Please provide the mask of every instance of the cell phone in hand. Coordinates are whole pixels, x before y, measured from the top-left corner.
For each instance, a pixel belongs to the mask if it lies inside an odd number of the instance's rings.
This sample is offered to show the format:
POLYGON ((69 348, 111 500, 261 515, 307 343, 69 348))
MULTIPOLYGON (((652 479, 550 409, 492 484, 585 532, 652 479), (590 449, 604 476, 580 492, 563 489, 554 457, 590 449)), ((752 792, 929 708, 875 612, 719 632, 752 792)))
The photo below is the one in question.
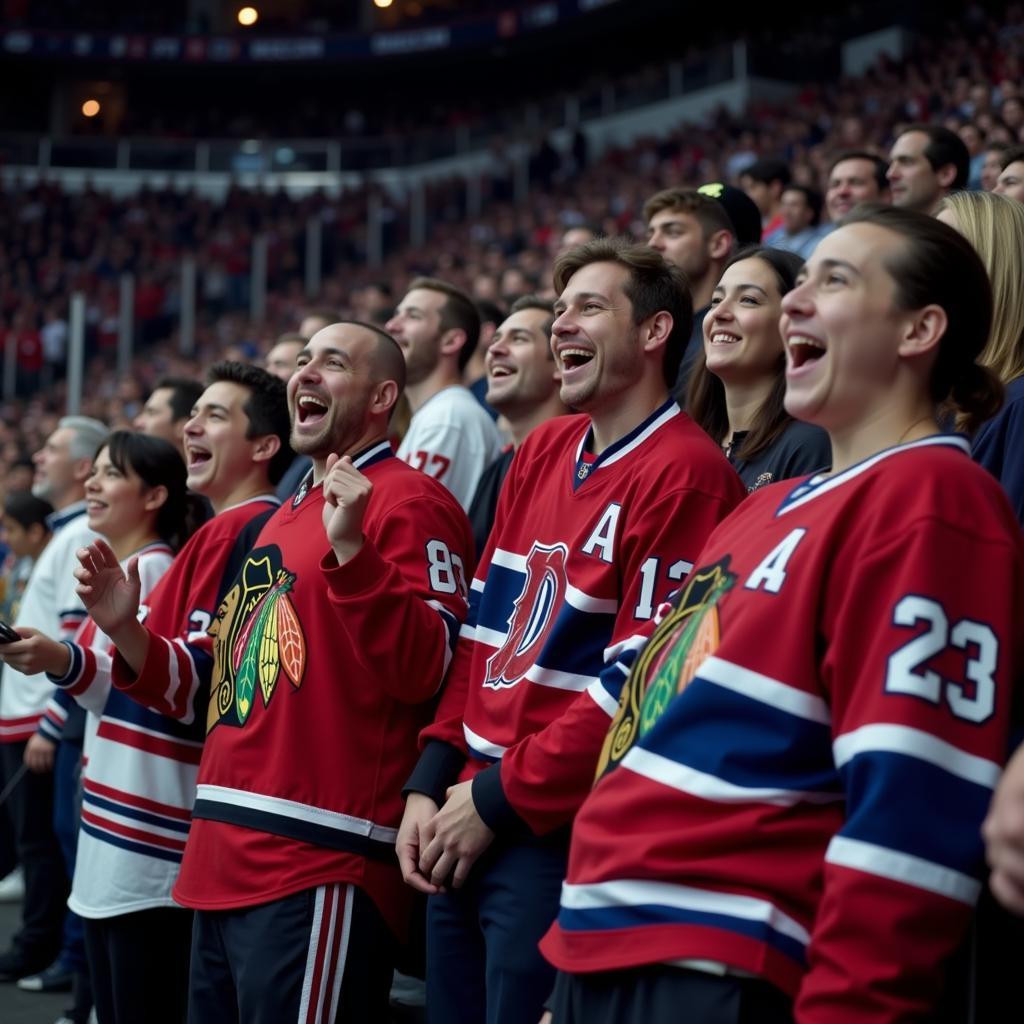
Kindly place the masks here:
POLYGON ((0 644, 4 644, 18 641, 22 639, 20 635, 16 632, 12 626, 0 619, 0 644))

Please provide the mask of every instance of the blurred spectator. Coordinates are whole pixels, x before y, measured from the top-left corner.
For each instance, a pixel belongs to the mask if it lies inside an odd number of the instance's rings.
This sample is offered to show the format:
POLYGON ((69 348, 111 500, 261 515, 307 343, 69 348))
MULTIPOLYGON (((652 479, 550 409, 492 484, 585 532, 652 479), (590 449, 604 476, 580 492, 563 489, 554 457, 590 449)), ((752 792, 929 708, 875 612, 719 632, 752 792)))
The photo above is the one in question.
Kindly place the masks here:
POLYGON ((739 176, 740 186, 757 206, 762 218, 762 240, 782 226, 782 218, 780 206, 782 192, 792 179, 790 168, 785 162, 775 159, 760 159, 745 168, 739 176))
POLYGON ((287 332, 279 336, 265 358, 264 367, 268 372, 286 383, 295 372, 298 353, 304 348, 308 338, 301 333, 287 332))
POLYGON ((343 319, 337 310, 322 308, 309 310, 301 321, 297 333, 301 335, 308 340, 318 331, 343 319))
POLYGON ((985 191, 991 191, 995 189, 1002 166, 1005 152, 1010 148, 1008 144, 1003 142, 994 142, 989 140, 984 151, 980 175, 980 187, 985 191))
POLYGON ((894 205, 933 215, 937 212, 942 199, 955 189, 963 189, 967 183, 970 159, 966 148, 958 136, 947 128, 932 124, 915 124, 905 129, 896 139, 891 151, 889 168, 887 173, 894 205))
POLYGON ((1024 203, 1024 146, 1007 147, 1003 155, 1002 168, 993 191, 997 193, 1024 203))
POLYGON ((1020 300, 1020 285, 1024 277, 1024 204, 1004 196, 985 192, 960 192, 947 198, 938 216, 965 236, 978 253, 986 267, 992 288, 993 314, 989 339, 978 361, 995 372, 1006 388, 1005 402, 999 412, 979 429, 973 441, 972 450, 974 458, 1000 480, 1009 497, 1020 522, 1024 526, 1024 460, 1020 457, 1024 446, 1024 305, 1020 300))
POLYGON ((889 187, 886 175, 887 165, 879 156, 866 151, 851 150, 840 153, 834 160, 828 174, 826 204, 829 220, 833 223, 837 222, 859 203, 869 201, 889 201, 889 187))
POLYGON ((831 225, 821 226, 822 196, 816 190, 800 185, 789 185, 782 193, 780 208, 783 225, 765 239, 765 245, 795 253, 805 260, 809 258, 820 238, 831 230, 831 225))
POLYGON ((760 231, 759 213, 753 202, 739 190, 731 186, 714 183, 697 190, 676 188, 663 190, 650 197, 644 205, 643 215, 647 225, 647 242, 669 262, 683 270, 689 283, 693 309, 693 322, 673 393, 679 401, 684 401, 689 373, 703 345, 702 325, 715 287, 726 262, 739 244, 757 241, 760 231))

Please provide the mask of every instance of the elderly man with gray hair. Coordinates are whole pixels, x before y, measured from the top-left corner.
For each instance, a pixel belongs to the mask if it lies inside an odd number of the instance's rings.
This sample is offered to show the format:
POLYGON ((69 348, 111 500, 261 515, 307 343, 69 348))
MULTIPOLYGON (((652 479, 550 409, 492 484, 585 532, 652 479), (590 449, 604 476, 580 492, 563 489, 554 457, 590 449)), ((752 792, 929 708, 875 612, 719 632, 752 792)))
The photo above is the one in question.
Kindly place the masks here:
MULTIPOLYGON (((48 703, 55 690, 44 674, 29 676, 4 671, 0 691, 0 765, 7 780, 12 780, 24 764, 30 769, 11 791, 8 800, 26 886, 21 925, 8 951, 0 955, 0 981, 17 981, 62 967, 67 981, 55 987, 70 987, 72 972, 84 969, 84 963, 62 963, 62 929, 68 884, 65 863, 54 825, 55 788, 74 784, 75 765, 70 763, 62 784, 61 757, 54 771, 54 753, 64 728, 64 711, 48 703)), ((65 416, 34 457, 35 473, 32 494, 49 501, 55 511, 48 521, 54 535, 32 569, 14 627, 31 627, 51 636, 71 638, 86 615, 75 589, 76 551, 95 539, 86 517, 85 484, 95 456, 109 432, 104 424, 88 417, 65 416)), ((77 820, 69 824, 77 836, 77 820)))

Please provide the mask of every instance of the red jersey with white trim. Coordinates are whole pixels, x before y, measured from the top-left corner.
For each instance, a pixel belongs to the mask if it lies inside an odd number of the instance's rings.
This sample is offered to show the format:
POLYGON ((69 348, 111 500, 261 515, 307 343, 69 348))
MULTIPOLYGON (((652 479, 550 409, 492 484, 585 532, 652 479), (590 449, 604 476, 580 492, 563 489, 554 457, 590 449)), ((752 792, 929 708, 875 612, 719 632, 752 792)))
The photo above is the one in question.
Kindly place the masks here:
POLYGON ((940 995, 944 962, 963 938, 985 872, 980 827, 1007 751, 1011 693, 1024 665, 1020 624, 1024 619, 1024 556, 1019 528, 999 485, 969 460, 964 440, 941 435, 888 450, 833 476, 774 485, 752 495, 712 536, 684 590, 664 609, 649 644, 627 643, 604 676, 626 681, 603 753, 597 783, 576 818, 559 918, 540 946, 549 961, 565 971, 582 973, 698 959, 757 974, 795 997, 799 1024, 854 1024, 925 1019, 940 995))
POLYGON ((595 457, 587 453, 592 431, 586 416, 560 417, 535 428, 517 452, 499 499, 495 524, 471 588, 470 609, 438 716, 423 738, 462 747, 470 756, 460 778, 474 778, 473 797, 478 811, 492 829, 526 823, 535 833, 546 833, 568 823, 590 788, 597 756, 617 702, 599 679, 607 647, 631 634, 681 582, 714 527, 746 494, 735 471, 705 433, 670 399, 625 437, 595 457))
POLYGON ((305 485, 267 523, 217 613, 206 741, 200 766, 193 822, 174 896, 183 905, 204 910, 237 908, 264 903, 329 882, 350 882, 366 889, 396 932, 404 927, 409 897, 398 872, 394 843, 402 811, 400 788, 416 756, 416 735, 429 718, 430 702, 440 688, 466 607, 464 565, 472 563, 472 537, 464 511, 441 485, 397 459, 384 441, 352 460, 374 486, 363 524, 365 543, 357 555, 339 567, 324 533, 322 487, 305 485))

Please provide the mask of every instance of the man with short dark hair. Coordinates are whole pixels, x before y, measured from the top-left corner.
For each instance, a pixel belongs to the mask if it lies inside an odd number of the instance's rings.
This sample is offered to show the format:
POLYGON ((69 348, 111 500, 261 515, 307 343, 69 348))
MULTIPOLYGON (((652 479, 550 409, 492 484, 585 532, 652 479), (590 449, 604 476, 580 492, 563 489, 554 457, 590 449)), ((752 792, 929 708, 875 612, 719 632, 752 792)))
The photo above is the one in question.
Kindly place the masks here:
POLYGON ((151 637, 143 661, 128 659, 139 675, 114 683, 167 715, 204 713, 195 689, 208 680, 207 728, 190 828, 174 898, 195 910, 188 1017, 193 1024, 245 1021, 386 1020, 394 940, 407 923, 410 897, 400 884, 394 853, 395 828, 401 815, 400 787, 413 765, 416 739, 441 685, 466 607, 465 566, 473 560, 466 516, 445 488, 393 457, 387 423, 403 384, 405 361, 393 339, 373 325, 343 321, 318 331, 304 349, 288 385, 292 448, 313 458, 312 475, 263 527, 217 611, 209 633, 199 628, 183 644, 151 637))
POLYGON ((167 377, 157 382, 141 410, 133 422, 133 428, 142 433, 163 438, 176 446, 184 457, 183 438, 184 423, 189 419, 193 405, 203 391, 203 386, 197 381, 187 378, 167 377))
POLYGON ((849 150, 840 153, 834 159, 829 171, 825 202, 830 223, 836 223, 860 203, 869 201, 887 202, 889 197, 886 162, 875 154, 860 150, 849 150))
POLYGON ((617 698, 598 681, 604 651, 631 633, 684 578, 710 531, 744 495, 743 487, 717 448, 669 396, 691 327, 691 306, 684 276, 648 246, 600 238, 563 253, 555 263, 556 305, 551 344, 561 376, 561 401, 586 415, 557 417, 535 427, 519 448, 498 501, 495 523, 471 589, 471 606, 434 724, 423 733, 424 750, 412 779, 397 847, 404 877, 428 899, 427 1003, 432 1019, 470 1024, 536 1023, 554 975, 535 947, 557 910, 571 819, 589 789, 617 698))
POLYGON ((398 456, 439 481, 450 490, 464 509, 468 508, 482 472, 501 451, 501 437, 490 416, 462 383, 462 373, 476 346, 480 331, 480 315, 469 296, 446 282, 431 278, 416 278, 385 327, 399 344, 406 361, 406 394, 412 414, 409 428, 399 447, 398 456))
POLYGON ((779 159, 762 158, 744 168, 739 175, 739 185, 758 208, 762 219, 762 241, 781 226, 782 220, 780 205, 782 192, 791 180, 791 172, 787 163, 779 159))
POLYGON ((1024 146, 1014 146, 1006 149, 1003 154, 1002 165, 994 190, 997 193, 1024 203, 1024 146))
POLYGON ((485 355, 486 401, 505 418, 512 442, 482 475, 469 510, 477 557, 481 555, 493 524, 498 498, 515 451, 533 429, 549 419, 568 412, 560 397, 560 374, 550 347, 550 334, 554 318, 552 302, 534 296, 523 296, 513 304, 510 314, 498 325, 485 355))
POLYGON ((765 239, 765 245, 795 253, 804 259, 808 259, 820 239, 831 230, 830 226, 821 227, 820 216, 822 205, 822 197, 817 191, 801 185, 789 185, 782 193, 781 202, 782 226, 765 239))
POLYGON ((970 158, 967 148, 957 134, 941 125, 915 124, 904 129, 897 137, 890 152, 890 162, 887 174, 894 205, 935 216, 942 200, 952 191, 965 188, 968 181, 970 158))
POLYGON ((304 347, 308 338, 300 333, 296 332, 285 332, 278 337, 264 359, 264 368, 286 384, 296 369, 296 361, 298 354, 304 347))
POLYGON ((683 271, 689 286, 693 308, 692 327, 673 392, 682 404, 689 372, 703 345, 703 320, 725 264, 738 246, 760 241, 760 218, 755 204, 739 189, 719 183, 711 183, 696 189, 670 188, 657 193, 646 201, 643 211, 649 245, 659 251, 665 259, 683 271))

